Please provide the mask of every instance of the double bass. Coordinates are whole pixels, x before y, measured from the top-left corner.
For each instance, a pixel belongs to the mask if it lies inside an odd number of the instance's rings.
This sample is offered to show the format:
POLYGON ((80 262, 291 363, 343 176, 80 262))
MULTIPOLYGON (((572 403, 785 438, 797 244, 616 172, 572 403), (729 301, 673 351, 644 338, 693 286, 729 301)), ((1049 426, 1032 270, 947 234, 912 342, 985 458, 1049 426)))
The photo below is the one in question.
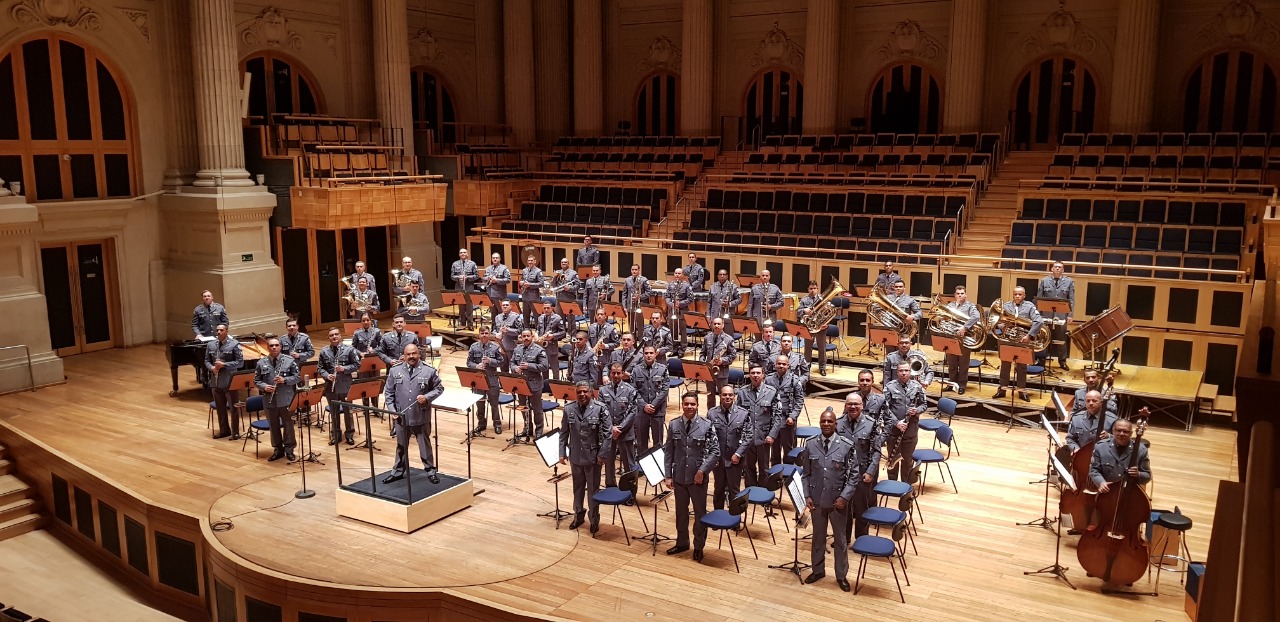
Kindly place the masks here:
POLYGON ((1141 443, 1149 415, 1149 409, 1143 407, 1135 419, 1135 433, 1130 442, 1133 447, 1124 477, 1109 487, 1108 492, 1097 495, 1096 508, 1100 521, 1098 525, 1092 525, 1082 536, 1077 548, 1078 560, 1088 574, 1113 584, 1131 584, 1142 578, 1149 564, 1149 552, 1145 536, 1145 525, 1150 520, 1151 506, 1150 501, 1136 479, 1128 475, 1127 470, 1139 466, 1141 443))
MULTIPOLYGON (((1076 530, 1086 525, 1091 512, 1096 491, 1089 477, 1090 467, 1094 450, 1104 431, 1107 418, 1106 402, 1111 390, 1110 386, 1103 398, 1103 402, 1093 440, 1083 445, 1072 455, 1067 446, 1063 445, 1057 457, 1064 465, 1068 465, 1077 487, 1073 490, 1062 490, 1060 497, 1060 509, 1062 514, 1071 516, 1076 530)), ((1121 352, 1116 348, 1102 370, 1102 376, 1109 384, 1114 382, 1111 374, 1121 352)))

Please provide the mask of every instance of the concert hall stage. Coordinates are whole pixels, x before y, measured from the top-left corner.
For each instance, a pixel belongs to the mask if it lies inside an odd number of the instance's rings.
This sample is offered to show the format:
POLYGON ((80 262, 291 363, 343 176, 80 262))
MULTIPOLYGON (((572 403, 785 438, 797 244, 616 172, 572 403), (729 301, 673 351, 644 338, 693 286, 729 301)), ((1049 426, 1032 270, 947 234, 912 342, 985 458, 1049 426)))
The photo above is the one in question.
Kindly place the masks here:
MULTIPOLYGON (((344 477, 354 481, 370 475, 366 453, 325 445, 325 431, 311 431, 325 465, 307 465, 307 485, 318 493, 312 499, 294 499, 301 482, 298 466, 254 457, 252 442, 212 440, 207 426, 209 397, 183 368, 179 396, 170 399, 163 345, 104 351, 66 359, 66 384, 0 397, 0 438, 21 475, 38 488, 52 516, 47 527, 122 582, 191 618, 209 619, 207 607, 236 607, 242 620, 248 605, 280 607, 282 620, 295 621, 302 612, 349 619, 806 620, 870 616, 877 619, 975 620, 1010 611, 1025 619, 1183 619, 1183 589, 1172 576, 1161 582, 1162 596, 1119 601, 1099 594, 1100 582, 1079 570, 1073 539, 1064 537, 1061 557, 1078 592, 1053 579, 1022 575, 1053 563, 1055 537, 1047 530, 1014 525, 1042 516, 1044 487, 1030 483, 1044 475, 1046 440, 1042 432, 960 416, 954 425, 961 452, 950 458, 960 494, 929 472, 915 552, 908 553, 909 585, 902 605, 886 563, 873 561, 857 597, 838 590, 829 554, 826 580, 803 587, 791 573, 768 568, 792 560, 793 545, 781 518, 793 518, 789 500, 773 526, 775 545, 761 511, 750 524, 758 562, 741 534, 733 537, 741 572, 736 574, 727 542, 720 550, 713 532, 700 565, 686 553, 671 558, 635 539, 655 514, 643 485, 637 507, 620 507, 633 540, 629 547, 606 507, 598 536, 537 516, 556 506, 550 474, 531 445, 503 451, 507 437, 476 439, 471 447, 472 477, 483 491, 470 508, 407 535, 337 516, 335 452, 342 451, 344 477), (112 554, 96 523, 115 507, 124 552, 112 554), (150 565, 144 572, 133 565, 133 524, 140 525, 150 565), (189 582, 166 561, 175 550, 195 571, 189 582), (233 528, 218 531, 225 518, 233 528)), ((1204 559, 1210 537, 1218 481, 1235 478, 1234 431, 1199 425, 1192 432, 1157 421, 1148 432, 1155 475, 1154 508, 1178 507, 1196 522, 1188 537, 1193 557, 1204 559)), ((443 473, 467 473, 466 419, 440 413, 438 461, 443 473)), ((375 473, 389 469, 395 452, 385 424, 374 421, 375 473)), ((462 353, 447 353, 439 367, 447 387, 455 387, 462 353)), ((674 512, 663 504, 657 508, 658 532, 673 536, 674 512)), ((810 397, 807 410, 815 417, 835 399, 810 397)), ((561 509, 572 507, 572 486, 565 480, 559 489, 561 509)), ((803 541, 799 559, 809 560, 808 541, 803 541)), ((557 409, 547 427, 559 425, 557 409)))

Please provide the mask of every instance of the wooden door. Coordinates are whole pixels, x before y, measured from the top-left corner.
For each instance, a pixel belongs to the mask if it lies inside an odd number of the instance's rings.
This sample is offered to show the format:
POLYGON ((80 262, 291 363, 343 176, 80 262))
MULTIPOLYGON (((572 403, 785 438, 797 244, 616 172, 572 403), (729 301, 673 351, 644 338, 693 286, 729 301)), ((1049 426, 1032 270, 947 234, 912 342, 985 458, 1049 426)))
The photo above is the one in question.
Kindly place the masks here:
POLYGON ((41 246, 41 270, 49 320, 49 328, 52 348, 60 357, 111 348, 117 345, 119 304, 114 271, 114 253, 109 239, 48 245, 41 246))

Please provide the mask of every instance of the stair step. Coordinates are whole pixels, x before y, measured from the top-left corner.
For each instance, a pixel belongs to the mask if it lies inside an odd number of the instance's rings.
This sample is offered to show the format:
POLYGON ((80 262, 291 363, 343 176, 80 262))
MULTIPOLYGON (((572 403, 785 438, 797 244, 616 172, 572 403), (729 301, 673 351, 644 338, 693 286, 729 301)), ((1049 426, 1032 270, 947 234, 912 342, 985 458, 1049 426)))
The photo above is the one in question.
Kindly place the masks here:
POLYGON ((0 542, 26 533, 34 531, 42 527, 45 521, 45 516, 38 514, 28 514, 6 521, 0 523, 0 542))
POLYGON ((26 498, 3 505, 0 505, 0 522, 7 521, 24 515, 38 513, 40 509, 40 503, 37 499, 31 498, 26 498))
POLYGON ((14 472, 14 466, 12 462, 4 458, 0 458, 0 475, 7 475, 14 472))
POLYGON ((0 504, 7 504, 29 496, 33 493, 28 485, 14 475, 0 475, 0 504))

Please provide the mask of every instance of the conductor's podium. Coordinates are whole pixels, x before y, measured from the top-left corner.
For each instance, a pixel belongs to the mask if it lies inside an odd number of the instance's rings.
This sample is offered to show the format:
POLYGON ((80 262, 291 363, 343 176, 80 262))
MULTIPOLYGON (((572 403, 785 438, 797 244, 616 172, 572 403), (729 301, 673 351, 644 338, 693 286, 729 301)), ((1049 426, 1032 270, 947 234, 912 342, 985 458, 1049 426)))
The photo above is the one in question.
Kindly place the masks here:
POLYGON ((336 491, 337 513, 342 516, 406 533, 410 533, 466 508, 473 503, 473 480, 437 472, 440 484, 432 484, 423 470, 411 469, 406 477, 390 484, 383 484, 381 480, 387 473, 344 485, 336 491))

